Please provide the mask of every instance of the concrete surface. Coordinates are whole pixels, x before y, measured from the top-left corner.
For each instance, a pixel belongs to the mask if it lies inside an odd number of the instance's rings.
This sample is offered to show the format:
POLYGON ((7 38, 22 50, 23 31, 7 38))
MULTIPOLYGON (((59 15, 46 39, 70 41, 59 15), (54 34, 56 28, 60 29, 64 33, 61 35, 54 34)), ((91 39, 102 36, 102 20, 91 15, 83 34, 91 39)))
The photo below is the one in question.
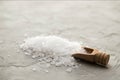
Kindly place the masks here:
POLYGON ((118 1, 0 1, 0 80, 91 80, 89 79, 96 80, 114 80, 112 79, 119 80, 120 78, 120 44, 120 2, 118 1), (111 55, 111 58, 107 69, 96 65, 88 64, 90 63, 81 62, 81 66, 80 68, 75 70, 71 73, 69 73, 65 72, 63 68, 56 68, 54 67, 50 68, 49 72, 47 73, 43 71, 41 71, 39 67, 37 62, 29 57, 25 56, 19 49, 19 44, 22 43, 22 42, 26 35, 31 36, 44 35, 48 35, 52 34, 61 36, 70 39, 70 40, 81 41, 85 44, 82 45, 88 46, 99 49, 105 51, 111 55), (35 71, 31 71, 34 66, 37 70, 35 71))

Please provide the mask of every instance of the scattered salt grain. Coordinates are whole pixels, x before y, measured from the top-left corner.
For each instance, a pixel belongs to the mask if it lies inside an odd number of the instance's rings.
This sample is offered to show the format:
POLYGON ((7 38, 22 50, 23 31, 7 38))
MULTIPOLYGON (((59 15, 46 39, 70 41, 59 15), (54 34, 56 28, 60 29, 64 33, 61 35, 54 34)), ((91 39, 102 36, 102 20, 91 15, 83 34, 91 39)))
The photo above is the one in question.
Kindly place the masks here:
POLYGON ((60 67, 62 63, 58 62, 60 63, 56 63, 55 65, 56 67, 60 67))
POLYGON ((66 68, 66 72, 72 72, 72 68, 68 68, 67 70, 66 68))
POLYGON ((32 58, 35 59, 36 57, 37 56, 33 55, 32 58))
POLYGON ((28 55, 32 55, 30 53, 26 52, 23 54, 28 55))
POLYGON ((32 71, 36 71, 36 68, 32 68, 32 71))
MULTIPOLYGON (((48 68, 51 66, 62 67, 62 66, 66 67, 70 67, 65 71, 69 72, 73 71, 71 70, 78 67, 74 67, 79 65, 74 61, 73 57, 71 57, 71 54, 78 52, 80 52, 84 50, 81 48, 81 44, 80 43, 67 40, 67 39, 56 36, 38 36, 34 37, 28 38, 23 41, 25 42, 21 44, 20 47, 22 50, 26 55, 31 54, 31 56, 34 60, 36 57, 41 64, 42 66, 42 63, 48 64, 44 66, 48 68)), ((47 70, 46 72, 48 72, 47 70)))
POLYGON ((50 71, 47 70, 43 70, 47 73, 50 71))

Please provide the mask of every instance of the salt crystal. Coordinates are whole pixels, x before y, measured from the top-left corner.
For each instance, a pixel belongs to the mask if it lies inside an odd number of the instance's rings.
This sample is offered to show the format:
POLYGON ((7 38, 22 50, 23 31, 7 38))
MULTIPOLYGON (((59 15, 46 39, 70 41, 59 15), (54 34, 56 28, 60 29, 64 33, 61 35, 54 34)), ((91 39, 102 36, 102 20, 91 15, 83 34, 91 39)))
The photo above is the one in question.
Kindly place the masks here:
POLYGON ((35 59, 36 57, 37 56, 33 55, 32 58, 35 59))
POLYGON ((32 71, 36 71, 36 68, 32 68, 32 71))
POLYGON ((43 70, 47 73, 50 71, 47 70, 43 70))
POLYGON ((55 65, 57 67, 59 67, 63 64, 60 62, 56 62, 55 65))
POLYGON ((32 55, 30 53, 26 52, 23 54, 28 55, 32 55))
MULTIPOLYGON (((78 65, 74 62, 74 60, 71 56, 71 54, 83 51, 82 47, 81 49, 81 44, 77 42, 67 40, 67 39, 56 36, 36 36, 38 37, 33 37, 25 39, 23 44, 20 45, 20 47, 26 55, 31 54, 31 55, 33 59, 37 58, 40 63, 46 63, 48 65, 47 68, 51 66, 52 65, 56 66, 57 67, 63 67, 61 66, 67 67, 71 67, 69 68, 65 71, 71 72, 73 68, 77 68, 73 66, 77 65, 76 66, 78 65)), ((47 70, 46 72, 48 72, 47 70)))
POLYGON ((68 68, 67 70, 66 68, 66 72, 72 72, 72 68, 68 68))

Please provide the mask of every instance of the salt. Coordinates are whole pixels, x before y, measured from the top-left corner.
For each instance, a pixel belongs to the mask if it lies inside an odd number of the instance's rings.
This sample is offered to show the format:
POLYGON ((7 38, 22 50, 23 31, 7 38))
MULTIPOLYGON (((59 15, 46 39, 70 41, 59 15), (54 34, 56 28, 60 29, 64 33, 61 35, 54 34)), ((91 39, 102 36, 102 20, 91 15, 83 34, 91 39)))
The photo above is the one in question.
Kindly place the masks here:
POLYGON ((71 72, 73 68, 77 68, 74 66, 78 66, 78 65, 74 60, 72 56, 71 58, 71 54, 82 51, 84 50, 81 48, 81 44, 80 43, 67 40, 67 39, 56 36, 37 36, 35 37, 28 38, 23 41, 25 42, 21 44, 20 47, 22 50, 26 55, 31 54, 31 56, 33 59, 37 58, 40 63, 46 63, 47 65, 46 64, 47 68, 48 68, 53 65, 53 66, 60 67, 64 66, 65 67, 71 67, 66 71, 71 72))
POLYGON ((37 56, 33 55, 32 58, 35 59, 36 57, 37 56))
POLYGON ((36 68, 32 68, 32 71, 36 71, 36 68))
POLYGON ((47 70, 43 70, 47 73, 50 71, 47 70))
POLYGON ((72 72, 72 68, 68 68, 67 70, 66 68, 66 72, 72 72))
POLYGON ((59 67, 63 64, 60 62, 55 64, 56 67, 59 67))
POLYGON ((30 53, 26 52, 23 54, 28 55, 32 55, 30 53))

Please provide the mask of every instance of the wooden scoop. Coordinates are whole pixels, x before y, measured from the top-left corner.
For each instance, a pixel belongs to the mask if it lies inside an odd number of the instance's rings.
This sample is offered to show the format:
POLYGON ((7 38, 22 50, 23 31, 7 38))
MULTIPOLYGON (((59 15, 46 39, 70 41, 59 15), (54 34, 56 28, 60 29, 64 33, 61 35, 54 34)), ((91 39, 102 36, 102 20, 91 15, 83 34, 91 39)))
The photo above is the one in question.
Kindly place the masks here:
POLYGON ((110 57, 110 55, 99 51, 99 50, 86 47, 83 47, 85 51, 85 53, 78 53, 72 54, 72 58, 73 57, 76 59, 80 59, 90 62, 95 63, 100 65, 105 66, 107 65, 110 57))

